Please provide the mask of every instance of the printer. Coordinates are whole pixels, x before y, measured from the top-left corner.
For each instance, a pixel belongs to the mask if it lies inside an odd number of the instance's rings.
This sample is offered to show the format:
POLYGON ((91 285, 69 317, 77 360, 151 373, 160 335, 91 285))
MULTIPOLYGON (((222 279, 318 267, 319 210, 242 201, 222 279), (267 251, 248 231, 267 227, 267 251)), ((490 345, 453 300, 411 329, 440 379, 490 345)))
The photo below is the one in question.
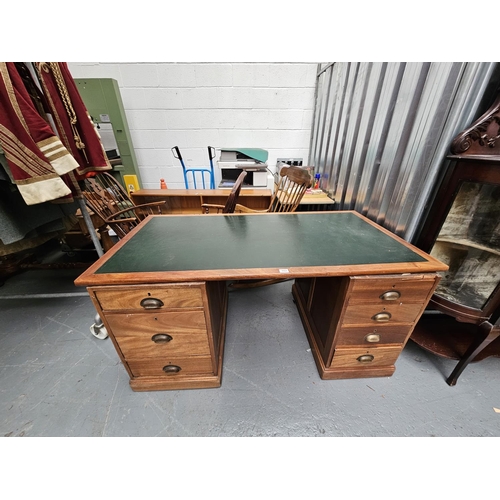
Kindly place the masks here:
POLYGON ((221 148, 220 157, 218 163, 220 171, 220 180, 219 188, 223 188, 232 187, 240 174, 243 170, 247 172, 242 188, 248 187, 259 188, 271 188, 273 184, 273 175, 269 172, 267 163, 268 153, 266 150, 253 148, 230 148, 232 149, 221 148))

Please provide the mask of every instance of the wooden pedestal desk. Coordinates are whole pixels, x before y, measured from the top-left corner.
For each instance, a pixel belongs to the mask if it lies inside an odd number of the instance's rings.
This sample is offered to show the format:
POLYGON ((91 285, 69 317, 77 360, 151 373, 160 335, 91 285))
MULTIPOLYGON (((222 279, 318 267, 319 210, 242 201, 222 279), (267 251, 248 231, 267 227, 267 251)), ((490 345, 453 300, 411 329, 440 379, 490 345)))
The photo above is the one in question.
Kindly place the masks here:
MULTIPOLYGON (((448 269, 445 265, 355 212, 346 211, 272 214, 190 215, 166 215, 150 216, 82 274, 74 284, 87 286, 90 296, 129 375, 132 389, 138 391, 218 387, 221 381, 227 306, 227 283, 232 280, 271 278, 294 278, 292 291, 321 379, 332 379, 389 376, 394 372, 396 361, 439 281, 437 272, 448 269)), ((249 332, 262 340, 249 324, 249 332)))

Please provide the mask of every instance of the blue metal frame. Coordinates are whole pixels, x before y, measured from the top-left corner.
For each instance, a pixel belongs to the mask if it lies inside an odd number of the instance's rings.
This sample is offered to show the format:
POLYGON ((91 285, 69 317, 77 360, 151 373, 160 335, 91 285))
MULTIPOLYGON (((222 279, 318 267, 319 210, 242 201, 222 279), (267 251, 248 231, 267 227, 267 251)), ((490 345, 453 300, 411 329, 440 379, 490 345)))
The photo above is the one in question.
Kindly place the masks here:
POLYGON ((204 168, 186 168, 181 154, 179 149, 176 145, 172 150, 174 157, 180 161, 183 171, 184 178, 185 184, 186 189, 189 189, 188 175, 190 172, 193 183, 193 187, 197 190, 196 177, 196 173, 199 172, 201 173, 201 178, 203 189, 206 189, 205 173, 209 174, 210 185, 210 189, 215 189, 215 181, 214 174, 213 159, 215 156, 215 148, 208 146, 208 152, 210 164, 210 169, 204 168))

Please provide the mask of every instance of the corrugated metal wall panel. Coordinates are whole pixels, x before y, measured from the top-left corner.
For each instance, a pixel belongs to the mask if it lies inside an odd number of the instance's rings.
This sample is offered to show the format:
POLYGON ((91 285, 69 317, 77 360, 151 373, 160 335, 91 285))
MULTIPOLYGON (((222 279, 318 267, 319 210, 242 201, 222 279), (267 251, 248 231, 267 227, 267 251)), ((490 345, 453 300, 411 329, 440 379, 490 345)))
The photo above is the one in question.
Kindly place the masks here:
POLYGON ((321 187, 333 197, 339 210, 356 210, 409 241, 414 236, 437 183, 445 167, 444 162, 452 137, 471 122, 496 63, 354 63, 334 63, 319 67, 315 109, 309 161, 322 176, 321 187))

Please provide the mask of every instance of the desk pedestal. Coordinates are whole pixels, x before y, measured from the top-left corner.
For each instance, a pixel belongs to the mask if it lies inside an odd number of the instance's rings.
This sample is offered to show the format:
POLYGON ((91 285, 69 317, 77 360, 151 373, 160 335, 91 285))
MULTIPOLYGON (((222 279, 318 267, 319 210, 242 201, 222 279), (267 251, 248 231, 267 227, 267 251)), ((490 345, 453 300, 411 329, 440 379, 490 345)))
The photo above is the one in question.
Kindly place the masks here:
POLYGON ((219 387, 221 383, 222 363, 227 307, 227 288, 225 282, 202 282, 198 283, 102 286, 88 288, 91 298, 130 377, 130 386, 135 391, 170 390, 219 387))
MULTIPOLYGON (((227 310, 227 288, 225 280, 208 282, 97 286, 88 288, 91 298, 130 377, 130 386, 135 391, 170 390, 219 387, 221 383, 222 364, 227 310)), ((438 275, 428 273, 378 276, 350 276, 296 279, 292 291, 321 379, 367 378, 393 375, 395 363, 437 285, 438 275)))
POLYGON ((394 365, 400 353, 408 340, 414 327, 424 310, 439 280, 436 274, 328 277, 322 278, 305 278, 295 280, 292 291, 321 378, 326 380, 337 379, 391 376, 395 369, 394 365))
MULTIPOLYGON (((100 286, 87 288, 130 378, 131 388, 135 391, 170 390, 219 387, 221 383, 222 364, 227 310, 227 291, 226 282, 212 282, 100 286)), ((380 276, 352 276, 296 279, 292 291, 321 378, 326 380, 391 376, 395 369, 395 363, 434 291, 438 278, 436 274, 407 274, 380 276)))

